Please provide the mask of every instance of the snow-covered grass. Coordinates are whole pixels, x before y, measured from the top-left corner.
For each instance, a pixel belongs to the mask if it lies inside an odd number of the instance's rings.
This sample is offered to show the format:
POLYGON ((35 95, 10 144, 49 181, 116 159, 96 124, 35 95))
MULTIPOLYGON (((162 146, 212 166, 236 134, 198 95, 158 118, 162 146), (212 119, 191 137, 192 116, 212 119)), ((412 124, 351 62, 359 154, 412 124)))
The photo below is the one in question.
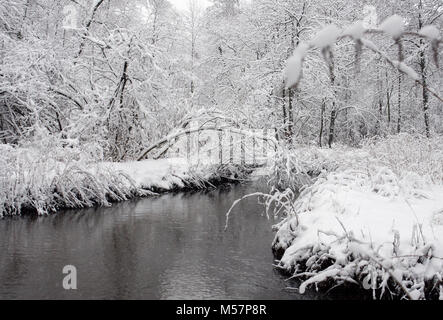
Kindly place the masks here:
POLYGON ((149 160, 137 162, 112 163, 101 161, 101 150, 94 145, 84 145, 80 147, 76 141, 61 141, 60 139, 44 137, 46 138, 16 147, 0 144, 0 217, 6 215, 19 215, 26 212, 35 212, 40 215, 51 213, 63 208, 77 208, 97 206, 110 206, 112 202, 123 201, 138 196, 153 195, 160 192, 189 188, 200 189, 213 186, 214 183, 244 178, 247 173, 245 169, 234 165, 219 167, 200 165, 196 167, 190 164, 184 159, 171 159, 149 160))
MULTIPOLYGON (((79 207, 89 207, 95 205, 107 206, 112 201, 119 201, 128 199, 138 192, 131 178, 123 173, 98 168, 97 163, 92 157, 88 157, 85 150, 80 151, 74 146, 65 148, 51 144, 15 147, 0 144, 0 216, 7 215, 19 215, 27 211, 36 212, 40 215, 50 213, 62 207, 72 208, 79 207)), ((90 150, 94 152, 98 150, 90 150)))
POLYGON ((299 154, 297 172, 306 172, 317 168, 319 175, 306 186, 295 201, 289 195, 292 190, 273 189, 266 202, 279 209, 287 217, 275 226, 276 236, 273 245, 274 251, 282 257, 277 266, 292 273, 293 277, 303 280, 298 290, 303 293, 309 285, 352 283, 362 288, 372 291, 374 298, 383 298, 434 299, 443 297, 443 137, 429 139, 419 136, 399 135, 376 141, 367 141, 360 149, 354 150, 342 147, 330 150, 307 148, 303 154, 299 154), (313 157, 310 165, 303 168, 301 164, 310 162, 305 157, 313 157))
POLYGON ((269 184, 278 189, 282 190, 289 188, 296 192, 312 183, 314 178, 324 172, 329 172, 334 171, 341 167, 345 167, 357 161, 361 163, 365 162, 367 158, 367 153, 342 145, 335 145, 333 149, 325 149, 309 146, 299 146, 292 150, 282 147, 277 150, 274 160, 271 165, 270 170, 271 171, 269 184), (348 155, 352 150, 352 160, 348 155))

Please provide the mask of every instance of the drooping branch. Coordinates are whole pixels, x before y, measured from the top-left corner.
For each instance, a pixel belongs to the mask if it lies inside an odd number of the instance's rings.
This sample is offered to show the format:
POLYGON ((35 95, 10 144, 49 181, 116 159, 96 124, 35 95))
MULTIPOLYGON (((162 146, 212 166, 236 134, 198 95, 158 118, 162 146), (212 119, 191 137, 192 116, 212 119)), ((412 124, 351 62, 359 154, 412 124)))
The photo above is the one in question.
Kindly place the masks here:
MULTIPOLYGON (((385 30, 381 30, 365 29, 361 21, 358 21, 345 29, 341 30, 334 25, 327 26, 323 29, 310 41, 306 43, 304 42, 300 43, 295 50, 293 56, 289 59, 285 70, 286 76, 286 88, 296 88, 301 80, 303 63, 306 55, 310 49, 321 48, 322 52, 327 52, 332 44, 343 39, 350 38, 356 41, 358 51, 358 45, 362 45, 379 55, 393 67, 413 80, 441 102, 443 102, 443 98, 438 95, 436 91, 432 89, 427 85, 423 83, 417 73, 403 62, 403 49, 401 41, 401 37, 405 35, 415 36, 424 39, 430 39, 434 52, 439 44, 443 43, 443 39, 439 38, 438 31, 434 26, 425 26, 418 32, 405 32, 402 27, 397 26, 400 17, 396 16, 391 16, 387 21, 385 30), (363 38, 364 35, 371 34, 381 34, 385 33, 392 36, 399 49, 399 55, 398 60, 391 59, 387 54, 383 52, 370 40, 363 38), (395 24, 394 27, 389 24, 395 24)), ((433 56, 438 56, 435 52, 433 56)), ((435 61, 436 65, 438 65, 438 61, 435 61)))
POLYGON ((363 45, 375 53, 379 54, 382 57, 394 68, 398 70, 402 73, 406 75, 413 80, 436 98, 441 102, 443 102, 443 98, 439 96, 436 92, 427 85, 425 85, 416 72, 411 68, 402 62, 397 61, 393 60, 386 54, 377 48, 373 42, 369 40, 365 39, 361 39, 363 45))
POLYGON ((78 106, 80 110, 84 110, 84 107, 78 100, 67 93, 55 88, 52 87, 48 89, 53 92, 64 97, 72 101, 78 106))

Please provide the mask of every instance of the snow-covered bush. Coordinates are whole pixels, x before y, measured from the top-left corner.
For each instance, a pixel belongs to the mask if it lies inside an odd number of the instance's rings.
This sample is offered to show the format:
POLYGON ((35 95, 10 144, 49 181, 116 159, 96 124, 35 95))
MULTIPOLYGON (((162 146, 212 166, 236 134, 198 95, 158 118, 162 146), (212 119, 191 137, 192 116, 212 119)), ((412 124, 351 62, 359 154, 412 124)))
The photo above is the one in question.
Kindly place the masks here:
POLYGON ((430 139, 420 135, 404 134, 388 136, 387 138, 378 140, 368 139, 362 143, 364 149, 367 150, 371 157, 375 159, 382 165, 386 166, 402 178, 409 179, 411 174, 417 176, 425 182, 441 184, 443 180, 443 136, 436 136, 430 139))
POLYGON ((45 214, 52 212, 62 207, 70 208, 87 207, 94 205, 109 205, 111 201, 127 200, 133 193, 139 192, 136 188, 131 187, 132 183, 130 178, 118 172, 112 172, 96 166, 98 160, 100 160, 101 148, 93 144, 87 144, 80 147, 77 142, 60 139, 53 135, 38 133, 33 141, 25 142, 18 146, 0 144, 0 216, 7 215, 18 215, 24 212, 29 211, 45 214))
MULTIPOLYGON (((289 190, 283 192, 275 189, 264 197, 268 199, 282 199, 278 213, 286 218, 273 227, 277 231, 273 244, 273 250, 280 258, 279 267, 292 273, 294 278, 304 280, 298 289, 302 294, 307 286, 322 283, 334 284, 352 283, 362 288, 372 290, 374 298, 392 297, 413 299, 438 298, 443 292, 443 226, 442 222, 443 202, 442 164, 443 158, 441 136, 431 139, 404 134, 377 141, 366 141, 360 150, 340 150, 340 156, 333 150, 329 151, 339 163, 325 167, 313 184, 303 189, 299 197, 290 204, 285 196, 289 190)), ((323 163, 328 163, 328 157, 323 157, 323 163)))
MULTIPOLYGON (((276 188, 283 190, 287 188, 294 190, 298 190, 302 187, 309 184, 311 180, 311 175, 314 174, 311 163, 303 161, 302 157, 298 156, 303 152, 301 150, 296 153, 290 151, 284 148, 279 148, 276 153, 271 167, 270 184, 276 188)), ((306 152, 311 152, 311 150, 306 150, 306 152)))
POLYGON ((356 161, 366 166, 368 155, 366 150, 354 149, 350 154, 351 148, 338 143, 333 149, 324 149, 313 146, 300 146, 292 150, 282 147, 277 150, 271 168, 269 184, 275 188, 283 190, 289 188, 295 191, 299 190, 309 185, 322 173, 334 171, 340 168, 346 168, 356 161))
MULTIPOLYGON (((374 298, 390 297, 417 299, 438 295, 443 275, 443 252, 442 225, 439 219, 443 206, 440 196, 443 191, 441 186, 428 190, 426 198, 416 198, 400 194, 374 192, 370 174, 358 171, 349 170, 342 172, 334 172, 317 180, 315 184, 305 190, 295 202, 289 216, 274 228, 277 232, 273 245, 274 252, 282 257, 279 263, 280 268, 293 273, 293 277, 304 281, 298 289, 302 294, 308 285, 325 282, 339 284, 350 282, 362 288, 373 290, 374 298)), ((384 189, 393 190, 389 182, 384 189)))

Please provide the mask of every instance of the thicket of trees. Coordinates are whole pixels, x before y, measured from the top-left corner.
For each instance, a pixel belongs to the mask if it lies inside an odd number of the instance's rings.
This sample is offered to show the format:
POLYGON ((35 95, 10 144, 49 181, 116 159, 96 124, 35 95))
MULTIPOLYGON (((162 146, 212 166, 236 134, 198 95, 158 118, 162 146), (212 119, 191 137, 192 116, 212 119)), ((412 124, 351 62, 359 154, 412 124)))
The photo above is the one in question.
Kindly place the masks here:
POLYGON ((300 43, 309 40, 328 23, 343 27, 361 19, 372 28, 394 13, 404 18, 406 35, 397 41, 383 34, 374 33, 369 36, 379 50, 396 59, 400 42, 405 64, 413 68, 424 84, 441 97, 443 88, 442 63, 438 64, 438 43, 414 36, 423 26, 434 25, 443 34, 443 4, 438 0, 372 1, 316 0, 213 0, 208 9, 201 7, 198 0, 189 0, 189 10, 180 13, 166 0, 1 0, 0 8, 0 142, 15 144, 47 135, 58 136, 65 145, 95 143, 103 147, 104 158, 115 161, 136 159, 144 147, 181 125, 184 117, 205 109, 222 111, 242 126, 258 128, 277 128, 281 139, 291 143, 313 143, 325 145, 337 142, 356 144, 363 138, 402 132, 418 132, 429 136, 443 133, 443 103, 420 85, 394 68, 377 53, 363 49, 357 56, 355 42, 344 39, 333 43, 325 58, 321 50, 313 51, 305 57, 302 80, 297 87, 286 89, 284 70, 288 59, 300 43), (371 8, 371 4, 378 14, 376 22, 371 8), (331 63, 334 70, 334 78, 330 78, 331 63))
POLYGON ((15 143, 22 139, 32 138, 37 130, 42 130, 66 140, 81 143, 89 141, 99 142, 104 149, 106 157, 113 160, 131 159, 140 152, 143 143, 166 134, 185 113, 189 98, 184 86, 190 76, 183 69, 180 27, 180 18, 167 1, 154 0, 146 1, 137 0, 125 1, 102 0, 94 1, 67 1, 40 0, 36 1, 6 0, 0 4, 0 42, 1 54, 0 125, 2 143, 15 143))
POLYGON ((212 95, 219 105, 240 106, 248 122, 258 126, 269 125, 277 127, 282 137, 286 137, 289 142, 313 142, 323 145, 337 141, 356 145, 362 138, 405 132, 413 132, 428 135, 442 133, 442 101, 433 96, 419 84, 391 66, 388 61, 373 51, 355 47, 354 41, 343 39, 333 44, 328 52, 331 56, 325 58, 321 50, 314 51, 307 55, 304 63, 303 78, 297 88, 285 89, 282 73, 290 56, 298 45, 311 39, 326 25, 333 24, 342 29, 358 20, 363 20, 366 28, 375 29, 389 16, 396 14, 404 18, 405 34, 398 42, 388 35, 374 32, 368 36, 381 52, 398 61, 398 46, 400 42, 404 62, 418 73, 425 86, 442 96, 442 68, 438 61, 438 43, 412 35, 428 25, 434 25, 441 35, 443 24, 443 4, 439 1, 344 1, 257 0, 244 2, 224 1, 238 10, 222 10, 223 6, 209 10, 207 21, 211 41, 212 53, 209 65, 214 72, 207 86, 202 86, 205 93, 211 88, 212 95), (330 63, 334 70, 334 80, 329 75, 330 63))

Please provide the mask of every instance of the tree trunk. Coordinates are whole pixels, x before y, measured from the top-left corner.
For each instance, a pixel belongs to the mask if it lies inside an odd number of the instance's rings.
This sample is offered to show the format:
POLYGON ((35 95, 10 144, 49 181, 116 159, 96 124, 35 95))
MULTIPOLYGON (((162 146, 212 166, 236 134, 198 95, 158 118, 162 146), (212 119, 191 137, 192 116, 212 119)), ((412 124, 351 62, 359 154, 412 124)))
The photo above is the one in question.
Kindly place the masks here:
POLYGON ((335 123, 337 115, 337 113, 335 109, 335 102, 333 102, 333 107, 331 112, 330 121, 329 135, 328 144, 329 148, 332 148, 332 145, 334 141, 335 127, 335 123))
POLYGON ((387 117, 388 127, 389 127, 391 120, 391 114, 390 99, 390 95, 389 88, 387 88, 387 95, 386 93, 387 103, 386 101, 387 105, 386 104, 387 117))
POLYGON ((319 137, 319 147, 322 147, 322 140, 324 128, 324 116, 326 104, 325 100, 322 101, 321 110, 320 128, 319 137))
POLYGON ((287 119, 286 104, 285 100, 286 96, 286 89, 283 89, 282 95, 283 101, 282 105, 283 119, 283 135, 286 136, 287 124, 287 119))
POLYGON ((288 120, 288 125, 287 130, 288 140, 290 144, 292 144, 293 134, 293 96, 294 94, 293 89, 288 89, 288 116, 287 114, 288 120))
MULTIPOLYGON (((336 104, 335 98, 336 98, 337 93, 335 89, 333 89, 334 95, 333 94, 332 109, 330 119, 330 124, 329 133, 328 144, 329 148, 332 148, 332 145, 334 141, 335 129, 335 123, 337 115, 336 104)), ((330 56, 328 57, 331 86, 332 87, 334 88, 335 84, 334 61, 333 54, 331 50, 327 53, 330 56)))
POLYGON ((426 67, 426 63, 424 53, 422 50, 420 53, 420 66, 422 78, 423 87, 422 90, 422 99, 424 116, 424 120, 426 136, 429 138, 430 136, 430 122, 429 117, 428 100, 429 100, 427 88, 427 83, 425 67, 426 67))
MULTIPOLYGON (((430 131, 428 103, 429 98, 428 93, 427 83, 426 68, 426 60, 424 48, 424 42, 422 38, 420 38, 419 62, 423 86, 422 87, 422 100, 423 106, 424 120, 426 136, 429 138, 430 136, 430 131)), ((422 1, 420 0, 419 7, 418 21, 420 30, 423 26, 421 13, 422 7, 422 1)))
POLYGON ((398 109, 397 126, 397 133, 400 133, 401 131, 401 91, 402 75, 403 74, 399 73, 398 80, 398 109))
POLYGON ((381 127, 382 121, 382 115, 383 111, 382 108, 383 104, 381 98, 378 103, 379 108, 378 109, 378 113, 379 113, 377 121, 377 134, 380 135, 382 134, 382 125, 381 127))

